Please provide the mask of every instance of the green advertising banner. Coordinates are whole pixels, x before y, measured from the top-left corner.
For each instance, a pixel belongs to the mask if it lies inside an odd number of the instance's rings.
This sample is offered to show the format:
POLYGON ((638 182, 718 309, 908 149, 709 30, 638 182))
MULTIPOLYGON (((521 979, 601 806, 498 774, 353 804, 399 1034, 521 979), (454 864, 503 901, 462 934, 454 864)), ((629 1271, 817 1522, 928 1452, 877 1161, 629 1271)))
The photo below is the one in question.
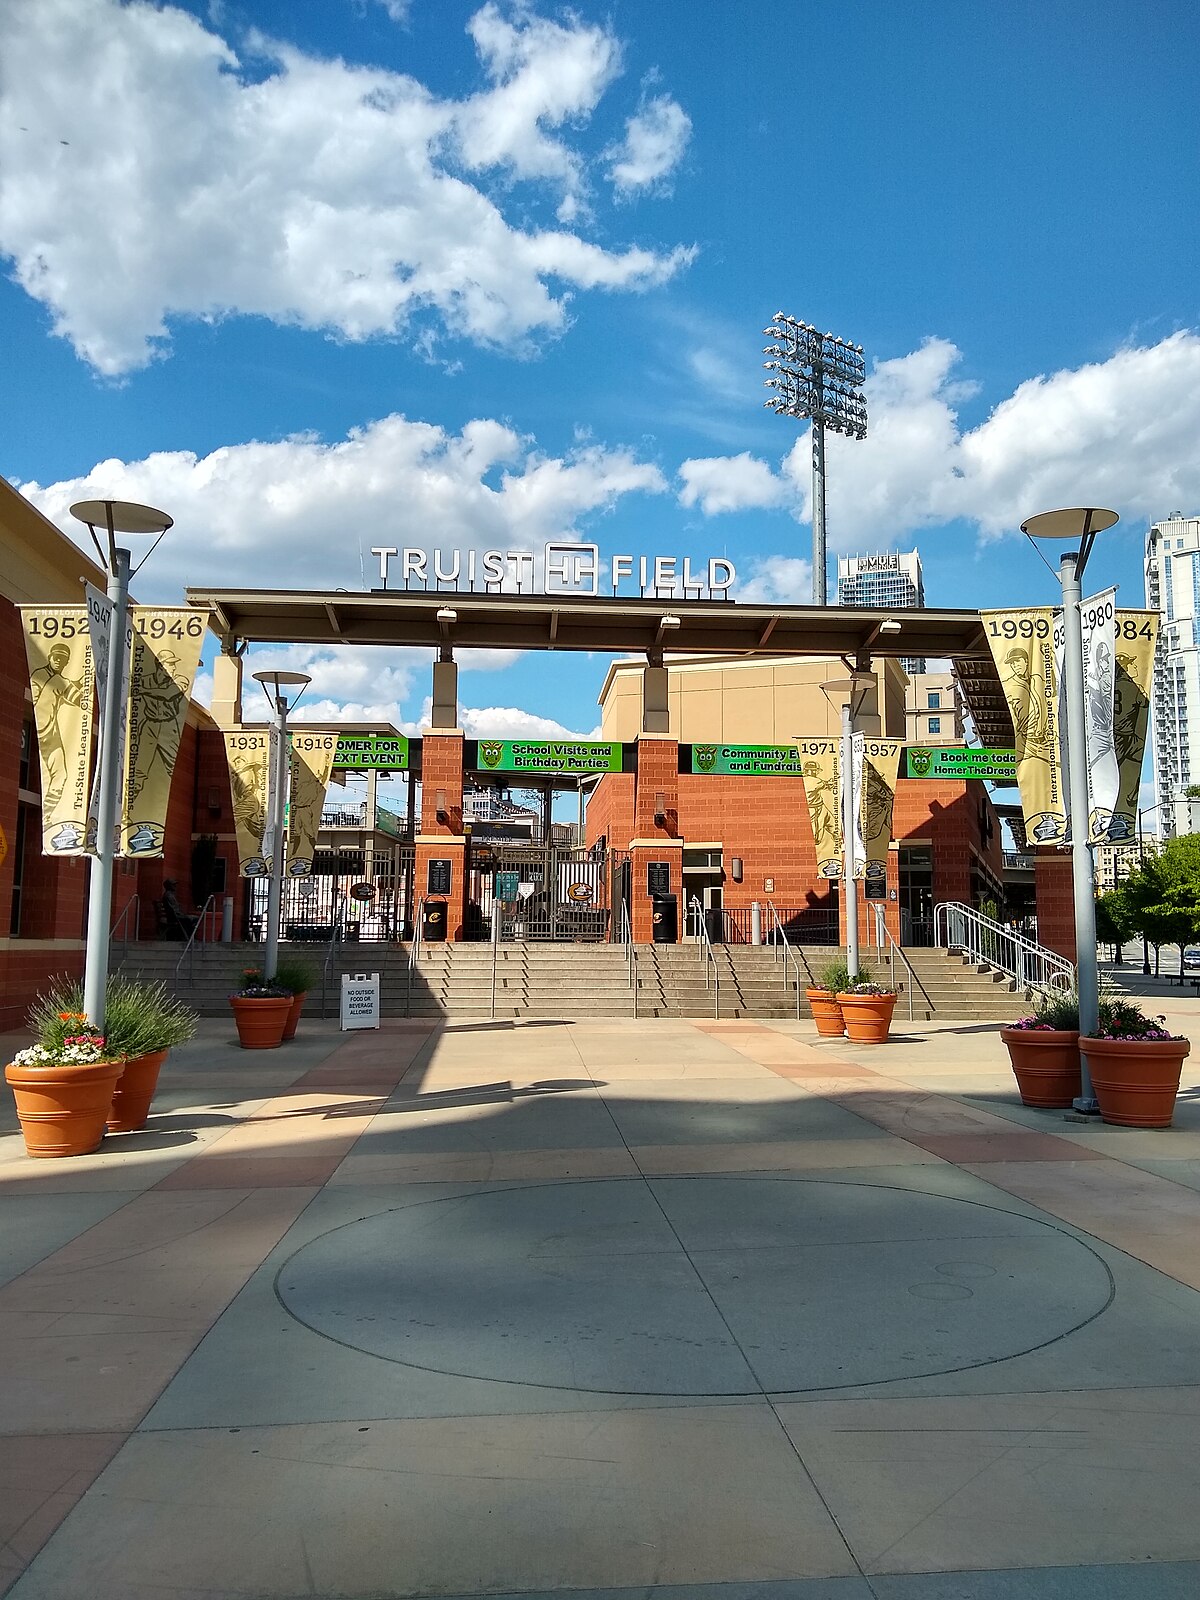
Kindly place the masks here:
POLYGON ((796 745, 755 745, 691 744, 691 772, 697 774, 801 777, 803 770, 796 745))
POLYGON ((381 734, 351 735, 340 734, 334 756, 333 768, 354 771, 408 771, 410 763, 409 739, 405 736, 381 734))
POLYGON ((583 774, 623 771, 623 745, 618 741, 499 741, 480 739, 478 743, 478 771, 583 774))
POLYGON ((932 747, 909 745, 905 751, 905 760, 902 776, 913 779, 978 780, 1004 784, 1016 784, 1016 751, 1009 748, 932 747))

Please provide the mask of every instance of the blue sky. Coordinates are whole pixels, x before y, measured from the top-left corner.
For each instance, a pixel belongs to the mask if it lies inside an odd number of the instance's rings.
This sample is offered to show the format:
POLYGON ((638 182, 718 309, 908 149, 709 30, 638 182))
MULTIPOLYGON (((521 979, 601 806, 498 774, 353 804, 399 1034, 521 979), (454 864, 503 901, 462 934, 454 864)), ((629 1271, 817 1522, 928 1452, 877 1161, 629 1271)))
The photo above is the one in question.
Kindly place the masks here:
MULTIPOLYGON (((451 0, 252 0, 168 7, 100 0, 18 0, 1 15, 0 325, 6 357, 0 470, 64 528, 70 501, 94 493, 148 501, 173 513, 178 528, 138 582, 142 598, 173 599, 185 583, 357 587, 360 545, 506 545, 577 535, 613 551, 731 556, 744 598, 808 600, 808 439, 800 426, 763 410, 762 327, 780 308, 866 347, 869 439, 830 443, 830 553, 919 547, 930 604, 1050 603, 1055 585, 1016 528, 1023 516, 1064 503, 1113 505, 1123 522, 1097 546, 1088 587, 1119 583, 1124 604, 1141 604, 1141 543, 1151 517, 1200 507, 1200 314, 1195 67, 1200 17, 1189 0, 883 4, 883 0, 671 0, 477 5, 451 0)), ((459 692, 467 731, 490 736, 592 731, 602 661, 484 656, 464 663, 459 692)), ((314 678, 310 709, 420 726, 429 663, 415 652, 290 653, 314 678)))

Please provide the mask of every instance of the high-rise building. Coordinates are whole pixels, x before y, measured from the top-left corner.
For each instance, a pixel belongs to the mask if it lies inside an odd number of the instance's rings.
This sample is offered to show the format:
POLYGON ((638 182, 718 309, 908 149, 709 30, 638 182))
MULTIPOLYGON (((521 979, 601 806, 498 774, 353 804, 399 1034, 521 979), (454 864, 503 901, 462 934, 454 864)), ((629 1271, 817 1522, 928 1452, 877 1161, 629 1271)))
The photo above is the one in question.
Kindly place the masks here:
MULTIPOLYGON (((878 607, 892 609, 923 608, 925 601, 921 563, 918 550, 906 553, 892 552, 838 558, 837 604, 853 607, 878 607)), ((902 664, 909 675, 926 671, 924 658, 902 658, 902 664)))
POLYGON ((1200 758, 1191 754, 1190 729, 1200 730, 1200 517, 1175 513, 1151 525, 1146 544, 1145 589, 1147 606, 1162 613, 1152 690, 1152 729, 1158 833, 1167 834, 1189 830, 1187 788, 1200 780, 1200 758))

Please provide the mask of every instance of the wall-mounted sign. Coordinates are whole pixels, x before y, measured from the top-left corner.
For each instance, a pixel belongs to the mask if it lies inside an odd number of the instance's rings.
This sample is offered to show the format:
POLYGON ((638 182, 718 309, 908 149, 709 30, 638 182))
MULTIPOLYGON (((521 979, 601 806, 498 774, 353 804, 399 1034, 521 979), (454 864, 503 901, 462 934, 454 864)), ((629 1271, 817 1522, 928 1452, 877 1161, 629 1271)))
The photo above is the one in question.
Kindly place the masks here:
POLYGON ((701 595, 724 599, 736 578, 736 568, 727 558, 713 558, 693 568, 690 557, 617 555, 602 559, 598 545, 552 540, 539 553, 531 550, 427 550, 423 548, 371 547, 371 553, 379 559, 380 585, 404 588, 453 585, 458 592, 469 591, 596 595, 624 593, 655 597, 701 595))
POLYGON ((669 895, 671 886, 670 862, 648 862, 647 867, 647 893, 650 897, 661 895, 669 895))
POLYGON ((495 882, 495 898, 504 903, 513 903, 518 899, 519 883, 519 874, 515 871, 507 870, 497 872, 495 882))
POLYGON ((971 779, 1008 784, 1016 783, 1016 751, 1010 748, 936 747, 906 746, 903 776, 910 779, 971 779))
POLYGON ((404 735, 372 734, 361 735, 339 735, 333 764, 335 768, 354 771, 407 771, 410 763, 409 739, 404 735))
POLYGON ((623 747, 620 741, 507 741, 479 740, 477 747, 477 770, 575 775, 601 772, 621 772, 623 765, 623 747))
POLYGON ((690 748, 691 773, 698 774, 801 777, 802 769, 799 753, 795 745, 758 745, 692 744, 690 748))
POLYGON ((442 858, 431 858, 427 864, 427 895, 449 896, 451 892, 452 876, 452 863, 450 859, 442 858))
POLYGON ((356 901, 365 903, 374 899, 375 889, 373 884, 366 882, 353 884, 348 891, 350 898, 356 901))

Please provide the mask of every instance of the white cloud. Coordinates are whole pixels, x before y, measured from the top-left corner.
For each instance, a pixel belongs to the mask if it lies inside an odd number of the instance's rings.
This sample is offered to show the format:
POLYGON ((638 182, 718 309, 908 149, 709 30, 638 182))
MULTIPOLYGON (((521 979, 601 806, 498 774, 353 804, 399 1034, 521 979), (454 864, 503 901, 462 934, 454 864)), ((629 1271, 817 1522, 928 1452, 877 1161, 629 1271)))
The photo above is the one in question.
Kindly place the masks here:
POLYGON ((475 738, 524 739, 569 739, 593 737, 596 732, 580 734, 551 719, 539 716, 515 707, 493 707, 473 708, 460 706, 459 721, 468 737, 475 738))
POLYGON ((17 486, 43 513, 73 537, 83 532, 69 515, 69 504, 82 498, 113 497, 162 506, 177 522, 134 586, 139 597, 171 595, 190 584, 218 579, 219 585, 368 589, 380 579, 370 546, 535 548, 547 539, 570 537, 583 517, 610 508, 629 493, 662 493, 668 487, 660 470, 624 449, 585 444, 561 457, 547 457, 514 431, 488 418, 467 423, 457 435, 427 423, 390 415, 330 445, 308 437, 223 447, 202 458, 184 451, 157 453, 139 461, 105 460, 84 476, 46 486, 26 482, 17 486))
POLYGON ((678 103, 668 96, 658 96, 644 103, 637 113, 627 121, 624 143, 609 152, 612 162, 608 175, 618 190, 624 193, 659 185, 678 166, 690 139, 691 121, 678 103))
MULTIPOLYGON (((1111 505, 1129 518, 1152 518, 1170 507, 1200 502, 1200 456, 1194 446, 1200 431, 1200 334, 1183 330, 1152 346, 1123 348, 1102 362, 1028 379, 974 428, 962 430, 957 407, 974 389, 956 376, 962 353, 949 341, 931 338, 909 355, 879 363, 866 383, 870 425, 865 442, 827 439, 829 494, 828 538, 831 549, 890 546, 918 530, 962 518, 974 522, 985 539, 1015 532, 1024 518, 1042 508, 1083 503, 1111 505)), ((777 474, 748 454, 684 463, 679 501, 711 515, 752 505, 786 504, 798 521, 811 519, 809 434, 804 432, 784 459, 777 474)))
POLYGON ((463 172, 538 179, 558 189, 568 221, 582 214, 583 161, 556 130, 588 118, 619 65, 619 47, 609 32, 571 17, 557 25, 518 7, 511 23, 488 4, 470 22, 487 84, 462 100, 440 99, 411 76, 314 57, 258 37, 244 54, 183 10, 132 0, 39 0, 6 8, 0 38, 7 68, 0 113, 0 251, 13 258, 16 282, 51 311, 54 328, 100 373, 119 376, 165 352, 173 319, 257 315, 354 340, 409 333, 427 342, 435 325, 480 344, 519 350, 564 328, 571 289, 638 290, 662 282, 691 260, 691 250, 607 249, 570 231, 509 223, 495 198, 466 180, 463 172))
POLYGON ((746 577, 738 580, 734 596, 736 600, 748 603, 810 604, 812 600, 812 564, 809 559, 776 555, 757 560, 750 566, 746 577))
POLYGON ((787 487, 762 460, 743 452, 738 456, 688 459, 681 464, 678 473, 684 484, 678 496, 680 505, 687 507, 699 505, 705 515, 779 505, 788 498, 787 487))

